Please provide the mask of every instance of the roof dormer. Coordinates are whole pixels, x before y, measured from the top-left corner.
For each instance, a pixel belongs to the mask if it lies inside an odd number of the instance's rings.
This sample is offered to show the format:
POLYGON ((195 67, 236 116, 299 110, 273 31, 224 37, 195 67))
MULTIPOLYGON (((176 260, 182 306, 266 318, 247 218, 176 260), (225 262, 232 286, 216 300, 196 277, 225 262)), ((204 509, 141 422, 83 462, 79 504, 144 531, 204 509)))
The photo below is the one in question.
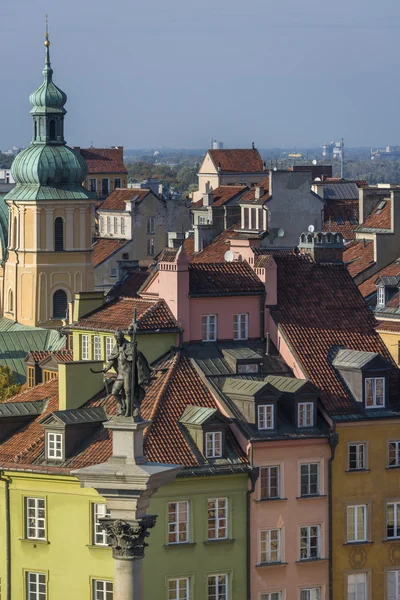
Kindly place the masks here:
POLYGON ((226 433, 229 426, 230 420, 223 415, 216 409, 187 405, 179 421, 185 428, 200 452, 207 460, 211 460, 226 457, 226 433))
POLYGON ((44 400, 32 402, 6 402, 0 403, 0 442, 2 442, 20 429, 24 427, 45 411, 48 401, 49 400, 45 399, 44 400))
POLYGON ((377 296, 376 309, 381 312, 383 309, 394 310, 393 312, 400 308, 400 275, 395 276, 380 276, 375 282, 377 289, 377 296))

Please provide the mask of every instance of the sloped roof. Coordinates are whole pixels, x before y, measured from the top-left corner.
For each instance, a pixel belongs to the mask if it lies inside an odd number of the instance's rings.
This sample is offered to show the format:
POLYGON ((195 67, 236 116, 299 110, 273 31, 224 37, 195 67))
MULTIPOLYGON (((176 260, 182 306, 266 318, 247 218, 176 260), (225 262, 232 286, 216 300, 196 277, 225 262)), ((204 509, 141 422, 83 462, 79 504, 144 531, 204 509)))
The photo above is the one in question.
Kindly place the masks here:
POLYGON ((65 363, 73 361, 73 352, 69 350, 62 349, 55 351, 46 351, 48 350, 40 351, 33 351, 29 352, 27 356, 25 357, 25 361, 30 358, 36 363, 39 363, 45 359, 51 357, 53 357, 57 363, 65 363))
POLYGON ((371 240, 356 240, 346 248, 343 254, 343 261, 346 265, 351 276, 354 278, 374 265, 374 242, 371 240))
POLYGON ((396 321, 392 321, 378 320, 376 327, 376 330, 379 331, 396 333, 400 333, 400 319, 396 321))
POLYGON ((99 206, 98 210, 113 210, 126 211, 126 203, 131 202, 135 204, 139 203, 146 198, 146 196, 150 193, 150 189, 140 189, 122 188, 116 190, 109 195, 103 203, 99 206))
POLYGON ((324 200, 340 201, 341 200, 349 200, 353 199, 358 201, 359 195, 359 187, 364 187, 359 185, 359 182, 351 181, 342 181, 342 180, 330 182, 331 181, 324 180, 323 188, 324 192, 324 200))
POLYGON ((379 355, 374 352, 367 352, 358 350, 351 350, 344 348, 339 350, 332 362, 333 365, 338 368, 355 368, 360 369, 365 366, 379 355))
POLYGON ((388 265, 384 267, 359 285, 359 289, 361 293, 365 298, 376 292, 376 287, 375 282, 379 277, 388 276, 400 276, 400 258, 394 261, 388 265))
POLYGON ((269 186, 270 184, 269 179, 269 175, 259 182, 246 193, 245 193, 241 199, 241 202, 255 202, 255 188, 260 187, 264 189, 264 194, 256 201, 262 203, 270 197, 269 190, 269 186))
POLYGON ((6 402, 0 403, 0 417, 30 416, 36 416, 42 413, 46 405, 46 400, 41 401, 37 401, 33 402, 29 401, 17 402, 6 402))
POLYGON ((103 407, 85 407, 77 409, 72 409, 60 411, 54 411, 41 420, 41 424, 47 424, 53 420, 54 420, 66 425, 73 425, 97 423, 103 422, 107 420, 107 415, 103 407))
POLYGON ((196 296, 209 295, 207 296, 260 294, 264 293, 264 286, 251 267, 245 262, 236 262, 212 263, 189 263, 189 296, 196 296))
POLYGON ((214 408, 209 408, 187 405, 182 415, 179 420, 182 424, 187 425, 202 425, 208 422, 210 419, 216 415, 218 411, 214 408))
POLYGON ((95 148, 91 147, 90 149, 74 148, 75 151, 80 153, 87 163, 88 171, 88 175, 97 173, 102 174, 127 174, 127 171, 122 159, 120 150, 117 148, 95 148))
POLYGON ((375 207, 370 214, 366 218, 359 228, 360 231, 370 232, 379 232, 383 230, 390 230, 391 226, 391 198, 387 198, 381 200, 375 207))
POLYGON ((114 239, 98 238, 93 246, 92 257, 92 262, 95 268, 120 250, 125 246, 131 243, 131 240, 121 239, 123 240, 114 239))
MULTIPOLYGON (((222 206, 239 196, 248 188, 245 186, 219 186, 212 192, 214 198, 212 206, 222 206)), ((203 197, 195 203, 193 203, 191 208, 198 208, 203 206, 203 197)))
POLYGON ((223 149, 221 150, 208 150, 216 167, 220 166, 223 173, 224 172, 233 172, 250 173, 263 171, 263 161, 257 149, 223 149))
POLYGON ((229 250, 229 239, 236 238, 238 234, 233 230, 241 224, 237 223, 231 227, 223 231, 208 244, 204 248, 201 252, 195 253, 194 248, 194 237, 186 238, 184 242, 184 249, 189 258, 190 262, 195 263, 224 262, 224 255, 227 250, 229 250))
POLYGON ((122 296, 127 297, 138 297, 138 291, 147 279, 149 275, 149 270, 140 269, 138 270, 134 270, 127 272, 121 281, 116 283, 107 294, 108 299, 118 298, 122 296))
POLYGON ((330 201, 326 204, 324 211, 324 219, 322 231, 337 232, 342 233, 345 240, 350 240, 355 238, 355 231, 358 225, 359 217, 359 203, 358 199, 350 199, 330 201))

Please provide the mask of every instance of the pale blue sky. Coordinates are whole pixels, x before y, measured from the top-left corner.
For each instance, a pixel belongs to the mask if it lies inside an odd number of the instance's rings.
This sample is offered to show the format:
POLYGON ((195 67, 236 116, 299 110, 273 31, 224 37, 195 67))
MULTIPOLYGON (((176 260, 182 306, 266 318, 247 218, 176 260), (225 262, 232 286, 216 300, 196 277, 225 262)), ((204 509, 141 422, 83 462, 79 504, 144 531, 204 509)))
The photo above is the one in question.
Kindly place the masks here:
POLYGON ((365 145, 400 144, 399 95, 399 51, 400 3, 393 0, 341 0, 330 2, 318 0, 158 0, 0 0, 0 42, 2 50, 2 76, 0 149, 30 142, 29 93, 40 85, 44 53, 43 40, 45 12, 50 12, 51 54, 55 83, 68 94, 66 136, 68 144, 141 146, 206 147, 211 137, 224 141, 226 147, 249 146, 253 140, 258 147, 283 146, 311 146, 344 136, 348 146, 365 145))

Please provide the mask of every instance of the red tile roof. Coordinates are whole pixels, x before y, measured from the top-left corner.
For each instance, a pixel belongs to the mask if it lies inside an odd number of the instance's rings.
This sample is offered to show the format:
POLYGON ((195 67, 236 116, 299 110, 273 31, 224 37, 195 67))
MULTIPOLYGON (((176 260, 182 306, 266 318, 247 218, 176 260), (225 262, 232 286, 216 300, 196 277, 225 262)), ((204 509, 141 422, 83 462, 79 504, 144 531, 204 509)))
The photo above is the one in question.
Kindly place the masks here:
POLYGON ((138 332, 147 331, 177 329, 178 325, 166 302, 162 299, 155 301, 145 300, 138 298, 126 297, 120 297, 105 304, 101 307, 89 313, 71 325, 71 328, 84 330, 107 331, 113 332, 118 329, 126 331, 131 327, 134 309, 137 308, 137 318, 138 332))
POLYGON ((400 333, 400 319, 396 321, 384 321, 378 320, 378 322, 376 326, 376 330, 379 332, 380 331, 387 332, 400 333))
POLYGON ((374 244, 372 240, 356 240, 346 248, 343 254, 343 261, 346 265, 351 276, 354 278, 374 265, 374 244))
POLYGON ((229 250, 229 239, 235 238, 239 235, 233 230, 240 226, 240 223, 237 223, 230 228, 222 232, 217 236, 207 245, 204 248, 201 252, 195 254, 194 247, 194 236, 187 238, 184 242, 184 248, 189 258, 190 262, 195 263, 224 262, 224 255, 227 250, 229 250))
POLYGON ((93 246, 92 257, 92 262, 95 268, 125 246, 129 244, 131 240, 122 240, 114 239, 98 238, 93 246))
POLYGON ((116 190, 109 195, 99 208, 99 210, 111 210, 126 211, 126 202, 132 202, 137 204, 143 200, 150 193, 150 189, 140 189, 122 188, 116 190))
POLYGON ((323 264, 316 264, 310 258, 303 255, 281 256, 276 254, 278 290, 278 307, 273 317, 278 324, 280 330, 299 361, 305 375, 325 393, 323 400, 326 408, 331 414, 350 413, 357 412, 357 403, 350 398, 339 376, 331 364, 332 352, 335 348, 342 347, 355 350, 377 352, 393 363, 389 351, 375 330, 376 322, 372 313, 363 299, 351 277, 343 265, 323 264))
MULTIPOLYGON (((247 187, 245 186, 219 186, 212 192, 214 198, 212 206, 221 206, 234 199, 242 194, 246 191, 247 187)), ((203 206, 203 198, 192 204, 192 208, 197 208, 203 206)))
POLYGON ((88 149, 74 148, 76 152, 77 150, 86 161, 88 168, 88 175, 93 174, 127 174, 126 168, 123 162, 123 156, 121 151, 117 148, 94 148, 92 147, 88 149))
POLYGON ((378 203, 373 210, 367 217, 364 221, 361 226, 364 229, 391 229, 391 200, 387 198, 378 203), (381 207, 382 202, 386 202, 382 209, 381 207))
POLYGON ((365 298, 372 294, 376 292, 375 282, 379 277, 384 276, 395 276, 400 275, 400 259, 398 259, 391 263, 374 274, 359 285, 359 289, 361 293, 365 298))
POLYGON ((44 359, 53 356, 57 363, 65 363, 73 361, 73 352, 69 350, 60 350, 58 351, 30 351, 28 355, 33 359, 35 363, 39 363, 44 359))
POLYGON ((117 284, 108 292, 107 297, 110 298, 115 298, 123 296, 126 297, 138 297, 138 291, 148 277, 150 271, 143 269, 130 272, 126 275, 122 281, 117 284))
POLYGON ((263 161, 257 149, 223 149, 221 150, 208 150, 216 167, 220 166, 223 173, 224 172, 233 172, 250 173, 263 171, 263 161))
POLYGON ((330 202, 328 201, 324 210, 324 216, 323 231, 337 232, 342 233, 345 240, 350 240, 355 238, 355 230, 358 226, 359 214, 359 203, 358 199, 350 199, 348 200, 337 200, 330 202), (342 225, 341 221, 345 221, 342 225))
POLYGON ((270 196, 269 191, 269 176, 268 176, 263 179, 255 186, 250 189, 241 199, 241 201, 254 201, 255 199, 255 189, 256 187, 260 187, 264 189, 264 194, 256 201, 263 201, 267 200, 270 196))
POLYGON ((236 262, 212 263, 189 263, 189 293, 191 296, 206 295, 210 296, 229 295, 243 295, 260 294, 264 293, 264 286, 253 270, 247 262, 236 262))

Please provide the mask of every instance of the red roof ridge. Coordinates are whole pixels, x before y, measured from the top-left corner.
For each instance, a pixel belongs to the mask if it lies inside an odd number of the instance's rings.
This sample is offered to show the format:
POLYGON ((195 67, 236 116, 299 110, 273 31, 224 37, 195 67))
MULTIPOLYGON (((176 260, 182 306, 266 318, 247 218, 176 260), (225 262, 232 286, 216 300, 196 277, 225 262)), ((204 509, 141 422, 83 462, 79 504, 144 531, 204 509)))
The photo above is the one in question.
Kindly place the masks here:
MULTIPOLYGON (((159 391, 149 416, 149 420, 153 421, 158 409, 161 402, 169 386, 171 378, 173 375, 179 362, 181 356, 181 352, 179 350, 175 355, 171 364, 168 369, 165 380, 162 385, 159 391)), ((146 430, 144 438, 144 442, 146 441, 151 430, 152 422, 146 430)))

